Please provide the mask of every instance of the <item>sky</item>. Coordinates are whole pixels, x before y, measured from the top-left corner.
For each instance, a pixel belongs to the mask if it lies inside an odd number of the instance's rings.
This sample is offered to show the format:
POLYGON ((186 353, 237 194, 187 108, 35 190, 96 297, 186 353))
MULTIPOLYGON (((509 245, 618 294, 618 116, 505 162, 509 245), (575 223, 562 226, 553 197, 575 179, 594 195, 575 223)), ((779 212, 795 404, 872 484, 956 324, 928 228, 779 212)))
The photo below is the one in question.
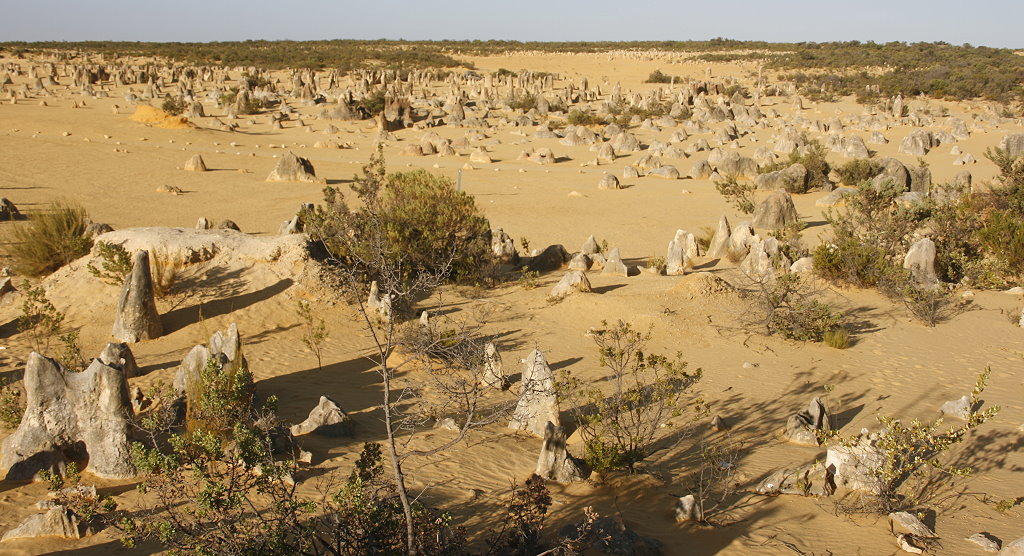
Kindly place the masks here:
POLYGON ((717 37, 778 42, 873 41, 935 42, 1017 48, 1023 47, 1024 0, 699 0, 510 0, 379 0, 374 2, 341 0, 0 0, 0 41, 85 40, 192 42, 248 40, 377 39, 436 40, 442 39, 550 41, 702 40, 717 37))

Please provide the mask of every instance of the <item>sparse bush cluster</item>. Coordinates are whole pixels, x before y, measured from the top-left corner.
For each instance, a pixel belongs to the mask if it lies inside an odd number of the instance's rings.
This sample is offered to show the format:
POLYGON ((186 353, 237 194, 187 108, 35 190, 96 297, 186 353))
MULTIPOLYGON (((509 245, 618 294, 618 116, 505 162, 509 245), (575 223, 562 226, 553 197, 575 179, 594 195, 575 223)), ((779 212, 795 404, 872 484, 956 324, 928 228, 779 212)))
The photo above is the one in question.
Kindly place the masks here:
POLYGON ((180 116, 188 107, 184 99, 177 97, 168 97, 161 103, 161 110, 170 115, 175 116, 180 116))
POLYGON ((30 276, 38 276, 49 273, 87 254, 92 246, 92 241, 86 234, 89 220, 85 209, 78 205, 67 201, 52 202, 45 210, 32 216, 29 222, 17 225, 11 232, 12 243, 9 250, 18 271, 30 276))
POLYGON ((667 83, 671 83, 675 80, 679 80, 679 78, 675 76, 670 75, 663 73, 661 70, 657 69, 650 73, 648 77, 645 81, 647 83, 658 83, 662 84, 667 83))

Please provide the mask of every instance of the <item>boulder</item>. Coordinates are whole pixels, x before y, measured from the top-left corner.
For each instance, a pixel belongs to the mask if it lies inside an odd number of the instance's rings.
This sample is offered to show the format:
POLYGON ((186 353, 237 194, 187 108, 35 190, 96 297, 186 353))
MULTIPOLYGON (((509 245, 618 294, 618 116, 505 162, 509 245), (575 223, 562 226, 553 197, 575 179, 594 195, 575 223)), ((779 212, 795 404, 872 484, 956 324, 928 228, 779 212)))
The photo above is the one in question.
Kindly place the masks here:
POLYGON ((935 146, 935 142, 931 133, 922 129, 913 129, 901 142, 897 152, 914 156, 924 156, 928 154, 929 150, 935 146))
POLYGON ((1016 133, 1005 136, 1000 143, 999 148, 1007 153, 1010 157, 1018 157, 1024 154, 1024 133, 1016 133))
POLYGON ((884 456, 876 445, 876 438, 864 431, 856 445, 848 446, 837 444, 829 447, 826 456, 825 467, 832 475, 836 485, 852 490, 878 494, 882 491, 883 484, 875 472, 883 464, 884 456))
POLYGON ((590 235, 581 248, 580 253, 587 255, 592 255, 600 252, 600 247, 596 241, 595 235, 590 235))
POLYGON ((280 158, 275 168, 267 177, 266 181, 271 182, 283 182, 287 181, 325 184, 327 180, 317 177, 313 166, 309 160, 295 155, 290 151, 280 158))
POLYGON ((187 160, 184 166, 184 170, 191 171, 204 172, 208 170, 201 155, 195 154, 187 160))
POLYGON ((553 300, 559 300, 577 292, 584 293, 591 291, 591 284, 584 271, 580 270, 569 270, 563 277, 554 287, 551 292, 549 298, 553 300))
POLYGON ((563 484, 582 481, 586 475, 584 464, 569 454, 566 449, 566 433, 564 428, 548 422, 545 426, 542 445, 535 472, 539 476, 545 479, 555 481, 563 484))
POLYGON ((599 181, 598 184, 598 190, 621 189, 620 183, 618 179, 615 175, 609 173, 605 173, 599 181))
POLYGON ((513 239, 504 232, 502 228, 492 231, 491 238, 491 250, 498 262, 505 264, 514 264, 518 262, 519 256, 515 248, 513 239))
POLYGON ((680 179, 680 172, 672 165, 663 165, 655 169, 651 170, 647 173, 648 176, 659 177, 667 179, 680 179))
POLYGON ((89 530, 80 520, 78 515, 61 505, 51 505, 45 513, 34 514, 29 516, 17 526, 4 534, 0 542, 11 540, 44 537, 56 537, 70 539, 78 539, 89 534, 89 530))
POLYGON ((321 395, 318 403, 310 412, 303 422, 290 427, 290 431, 293 436, 299 436, 312 433, 316 433, 328 436, 345 436, 351 434, 352 422, 350 418, 335 401, 326 396, 321 395))
POLYGON ((699 254, 698 246, 694 235, 683 230, 677 230, 673 239, 669 244, 666 259, 666 275, 683 275, 688 268, 692 267, 693 261, 699 254))
POLYGON ((130 401, 126 373, 122 367, 95 360, 82 372, 67 370, 55 361, 34 352, 29 355, 24 376, 26 407, 21 422, 15 431, 3 441, 0 469, 5 471, 7 480, 31 480, 42 470, 61 471, 67 461, 88 461, 85 469, 99 477, 115 479, 132 478, 135 474, 129 444, 133 413, 130 401))
POLYGON ((527 264, 528 269, 532 271, 543 272, 551 271, 560 269, 572 258, 562 244, 555 244, 547 247, 540 253, 532 257, 527 264))
POLYGON ((119 341, 133 343, 148 339, 154 339, 163 335, 163 328, 156 305, 148 250, 139 250, 134 256, 132 271, 126 278, 120 294, 112 335, 119 341))
POLYGON ((793 443, 802 445, 815 446, 821 444, 816 431, 828 431, 831 427, 828 410, 819 397, 814 397, 806 409, 789 417, 784 434, 787 440, 793 443))
POLYGON ((392 314, 392 298, 390 293, 384 294, 380 294, 378 283, 372 280, 366 304, 369 311, 385 322, 390 321, 392 314))
POLYGON ((795 225, 799 219, 794 202, 787 191, 779 189, 773 192, 756 207, 753 216, 753 225, 756 230, 776 230, 795 225))
POLYGON ((1000 546, 998 539, 993 538, 992 536, 986 533, 976 533, 965 539, 977 545, 986 552, 995 553, 999 552, 1000 546))
POLYGON ((11 221, 21 219, 21 214, 15 205, 9 199, 0 197, 0 221, 11 221))
POLYGON ((771 496, 783 494, 787 495, 810 496, 830 496, 836 491, 832 476, 825 467, 818 462, 814 462, 794 469, 785 468, 774 471, 764 478, 754 490, 759 494, 771 496))
POLYGON ((806 191, 809 174, 805 166, 799 163, 795 163, 785 169, 758 175, 755 181, 757 188, 768 190, 782 189, 791 192, 802 192, 806 191))
POLYGON ((508 378, 504 375, 501 356, 493 342, 489 342, 485 345, 484 352, 484 365, 482 377, 482 382, 489 386, 499 388, 503 390, 508 387, 508 378))
POLYGON ((522 376, 522 389, 508 428, 519 430, 525 430, 537 436, 543 437, 548 423, 560 426, 560 421, 553 374, 542 353, 539 349, 534 349, 527 358, 522 376))
POLYGON ((726 216, 722 215, 710 242, 706 255, 710 258, 721 258, 727 255, 728 251, 728 245, 731 232, 728 220, 726 216))
POLYGON ((936 246, 930 238, 923 238, 916 241, 910 248, 904 259, 903 268, 909 270, 912 278, 919 287, 932 287, 937 286, 939 282, 935 268, 936 246))
POLYGON ((626 277, 630 274, 628 268, 622 261, 618 248, 612 248, 608 257, 604 264, 602 271, 602 275, 614 275, 626 277))
POLYGON ((674 514, 676 522, 703 521, 702 513, 694 495, 690 494, 677 499, 674 509, 674 514))

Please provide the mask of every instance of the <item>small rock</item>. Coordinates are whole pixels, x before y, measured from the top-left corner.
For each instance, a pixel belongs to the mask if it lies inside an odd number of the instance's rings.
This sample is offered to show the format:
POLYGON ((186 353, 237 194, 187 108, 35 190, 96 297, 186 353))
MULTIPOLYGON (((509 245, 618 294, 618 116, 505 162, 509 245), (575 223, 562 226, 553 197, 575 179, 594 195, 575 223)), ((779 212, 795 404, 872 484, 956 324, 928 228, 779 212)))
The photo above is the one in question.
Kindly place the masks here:
POLYGON ((897 546, 902 550, 909 553, 918 554, 923 553, 923 550, 913 545, 913 536, 906 534, 899 534, 896 538, 897 546))
POLYGON ((996 553, 1000 550, 1000 542, 987 533, 977 533, 966 538, 965 540, 969 541, 977 545, 987 552, 996 553))

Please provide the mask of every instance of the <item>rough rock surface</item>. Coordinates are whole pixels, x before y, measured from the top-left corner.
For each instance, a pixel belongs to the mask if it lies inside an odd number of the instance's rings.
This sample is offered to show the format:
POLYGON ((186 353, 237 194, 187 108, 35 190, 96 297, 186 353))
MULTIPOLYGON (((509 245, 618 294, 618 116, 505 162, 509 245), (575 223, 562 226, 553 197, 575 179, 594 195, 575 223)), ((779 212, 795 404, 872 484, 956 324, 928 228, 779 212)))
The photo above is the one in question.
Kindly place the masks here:
POLYGON ((87 535, 89 531, 80 521, 77 515, 65 507, 58 505, 53 505, 44 513, 34 514, 29 516, 17 526, 4 534, 0 542, 17 539, 44 537, 58 537, 72 539, 78 539, 87 535))
POLYGON ((548 422, 545 426, 544 437, 535 473, 542 478, 562 483, 571 483, 583 480, 586 474, 583 464, 570 455, 567 451, 565 446, 566 434, 563 428, 548 422))
POLYGON ((268 176, 266 181, 271 182, 283 182, 287 181, 306 182, 320 184, 325 184, 326 180, 315 175, 315 169, 309 160, 295 155, 290 151, 280 158, 275 168, 268 176))
POLYGON ((41 470, 60 470, 67 461, 88 461, 86 470, 99 477, 117 479, 132 478, 135 474, 129 448, 129 434, 131 430, 133 413, 130 401, 126 374, 123 368, 95 360, 82 372, 67 371, 55 361, 33 352, 29 357, 24 376, 26 408, 20 425, 1 445, 0 469, 5 470, 7 480, 30 480, 41 470))
POLYGON ((799 218, 795 205, 789 193, 781 188, 773 192, 756 207, 753 216, 753 228, 760 230, 778 230, 796 224, 799 218))
POLYGON ((560 421, 554 382, 554 376, 541 351, 535 348, 527 358, 522 376, 522 390, 509 425, 510 428, 529 431, 535 435, 543 437, 548 423, 560 426, 560 421))
POLYGON ((549 298, 553 300, 561 299, 578 292, 583 293, 591 291, 591 284, 584 271, 580 270, 569 270, 554 287, 551 292, 549 298))
POLYGON ((113 336, 123 342, 134 343, 142 340, 159 338, 164 332, 156 305, 148 251, 142 250, 135 253, 132 270, 126 279, 122 288, 112 332, 113 336))
POLYGON ((350 418, 335 401, 328 397, 321 395, 317 405, 312 409, 307 417, 303 422, 290 427, 290 431, 293 436, 297 436, 314 433, 330 436, 343 436, 350 433, 352 423, 350 418))

